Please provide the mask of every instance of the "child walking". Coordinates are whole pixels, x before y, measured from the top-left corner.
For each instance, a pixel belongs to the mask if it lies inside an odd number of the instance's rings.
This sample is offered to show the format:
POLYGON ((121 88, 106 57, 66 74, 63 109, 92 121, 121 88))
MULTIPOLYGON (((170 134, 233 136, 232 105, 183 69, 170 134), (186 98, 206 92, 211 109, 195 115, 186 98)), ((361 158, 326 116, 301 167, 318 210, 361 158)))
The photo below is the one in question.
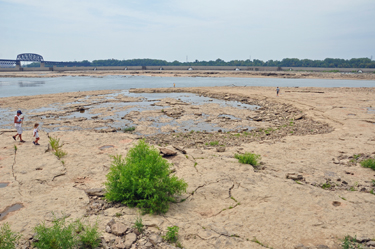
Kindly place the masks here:
POLYGON ((39 124, 37 123, 34 124, 33 137, 37 138, 35 139, 37 140, 33 141, 34 146, 35 145, 40 145, 38 142, 40 138, 39 139, 38 128, 39 124))

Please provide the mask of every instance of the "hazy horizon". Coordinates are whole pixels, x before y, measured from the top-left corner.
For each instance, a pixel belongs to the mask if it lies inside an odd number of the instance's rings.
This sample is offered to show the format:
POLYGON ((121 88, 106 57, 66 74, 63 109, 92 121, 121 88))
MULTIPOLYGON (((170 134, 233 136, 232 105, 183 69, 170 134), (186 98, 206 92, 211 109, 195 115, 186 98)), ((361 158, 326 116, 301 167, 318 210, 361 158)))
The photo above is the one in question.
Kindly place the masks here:
POLYGON ((219 0, 200 0, 180 1, 162 0, 157 2, 148 0, 140 1, 126 1, 112 0, 104 2, 96 0, 92 1, 83 0, 78 2, 73 0, 53 1, 0 0, 0 59, 15 59, 19 53, 36 53, 42 55, 46 61, 73 61, 111 59, 121 60, 143 58, 185 62, 188 55, 188 61, 206 61, 220 59, 226 61, 237 60, 258 59, 263 61, 290 58, 321 60, 328 58, 350 59, 355 58, 370 58, 375 55, 375 28, 374 24, 375 0, 360 0, 356 1, 340 0, 305 2, 294 0, 277 1, 273 0, 257 1, 235 0, 230 2, 219 0))

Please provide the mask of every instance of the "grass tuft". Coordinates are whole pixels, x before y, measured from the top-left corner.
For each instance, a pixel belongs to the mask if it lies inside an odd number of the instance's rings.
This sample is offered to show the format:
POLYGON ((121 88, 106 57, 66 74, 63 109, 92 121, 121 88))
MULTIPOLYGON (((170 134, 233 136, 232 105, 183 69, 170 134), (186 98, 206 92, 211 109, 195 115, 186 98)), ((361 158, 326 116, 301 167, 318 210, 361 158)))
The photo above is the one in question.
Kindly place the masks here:
POLYGON ((144 226, 142 222, 142 218, 141 217, 137 217, 137 218, 133 227, 140 233, 142 233, 144 229, 144 226))
POLYGON ((374 169, 372 170, 375 170, 375 158, 373 159, 374 158, 371 158, 361 161, 361 163, 360 163, 362 167, 374 169))
POLYGON ((219 145, 219 141, 212 141, 208 144, 211 146, 215 146, 219 145))
POLYGON ((79 244, 83 244, 83 248, 88 248, 92 249, 97 248, 100 244, 100 237, 101 235, 99 231, 98 224, 98 223, 93 224, 95 225, 87 224, 83 224, 79 221, 78 220, 78 225, 81 229, 82 228, 80 233, 78 234, 79 240, 79 244))
MULTIPOLYGON (((58 150, 52 153, 60 159, 65 156, 67 155, 67 153, 61 150, 58 150)), ((66 162, 62 162, 63 164, 66 162)))
POLYGON ((331 188, 331 184, 329 183, 325 183, 320 187, 323 189, 330 189, 331 188))
POLYGON ((51 146, 52 150, 56 151, 60 149, 63 145, 64 144, 60 144, 60 138, 49 137, 49 143, 51 146))
POLYGON ((168 230, 165 236, 163 236, 163 240, 164 238, 167 242, 172 243, 176 243, 178 239, 178 235, 179 227, 177 226, 173 226, 171 227, 167 227, 168 230))
POLYGON ((133 126, 129 127, 123 128, 123 132, 132 132, 137 128, 133 126))
POLYGON ((250 153, 246 153, 244 154, 235 154, 235 158, 239 160, 239 162, 245 164, 249 164, 253 166, 257 166, 259 165, 259 161, 261 158, 261 156, 257 154, 250 153))
MULTIPOLYGON (((67 152, 65 152, 61 149, 63 145, 64 144, 60 143, 60 139, 59 138, 55 138, 51 137, 49 139, 49 143, 53 151, 54 151, 53 154, 58 157, 59 160, 63 157, 67 155, 67 152)), ((65 163, 64 161, 63 165, 65 163)))
POLYGON ((352 237, 348 235, 349 236, 345 236, 345 239, 344 237, 343 242, 341 246, 342 246, 342 249, 349 249, 360 248, 362 247, 357 247, 358 244, 357 243, 356 237, 352 238, 352 237))

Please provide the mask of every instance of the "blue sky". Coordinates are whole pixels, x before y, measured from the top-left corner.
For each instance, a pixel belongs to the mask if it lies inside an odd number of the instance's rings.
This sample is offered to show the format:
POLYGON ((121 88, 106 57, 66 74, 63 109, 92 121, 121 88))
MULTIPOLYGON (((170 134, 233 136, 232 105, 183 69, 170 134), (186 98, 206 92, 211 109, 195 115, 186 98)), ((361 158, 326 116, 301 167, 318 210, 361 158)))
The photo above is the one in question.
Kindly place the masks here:
POLYGON ((226 1, 222 0, 162 0, 158 1, 144 0, 131 0, 127 1, 113 0, 102 1, 96 0, 82 0, 78 1, 68 0, 0 0, 0 58, 13 59, 20 53, 30 52, 42 55, 45 60, 71 61, 75 60, 152 58, 157 59, 186 61, 186 55, 190 61, 222 59, 226 61, 231 60, 262 59, 262 60, 290 58, 311 59, 340 58, 344 59, 375 56, 375 0, 316 0, 312 1, 290 0, 265 0, 261 1, 243 0, 226 1))

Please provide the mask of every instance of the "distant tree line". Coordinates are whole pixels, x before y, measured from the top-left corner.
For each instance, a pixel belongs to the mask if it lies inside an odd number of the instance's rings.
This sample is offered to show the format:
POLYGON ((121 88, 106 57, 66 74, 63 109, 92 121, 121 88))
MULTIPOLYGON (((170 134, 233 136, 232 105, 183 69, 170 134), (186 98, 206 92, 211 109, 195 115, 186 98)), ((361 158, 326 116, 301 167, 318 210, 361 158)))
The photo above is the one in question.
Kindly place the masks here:
MULTIPOLYGON (((101 60, 95 60, 91 62, 87 60, 71 62, 70 66, 143 66, 259 66, 282 67, 314 67, 337 68, 375 68, 375 62, 368 58, 353 58, 348 60, 342 59, 327 58, 323 60, 315 60, 305 59, 301 60, 296 58, 286 58, 280 61, 276 60, 263 61, 258 59, 250 60, 234 60, 226 62, 220 59, 207 61, 200 61, 196 60, 193 62, 181 62, 177 61, 169 62, 165 60, 149 59, 142 59, 120 60, 113 59, 101 60)), ((39 67, 40 63, 31 63, 25 67, 39 67)))

